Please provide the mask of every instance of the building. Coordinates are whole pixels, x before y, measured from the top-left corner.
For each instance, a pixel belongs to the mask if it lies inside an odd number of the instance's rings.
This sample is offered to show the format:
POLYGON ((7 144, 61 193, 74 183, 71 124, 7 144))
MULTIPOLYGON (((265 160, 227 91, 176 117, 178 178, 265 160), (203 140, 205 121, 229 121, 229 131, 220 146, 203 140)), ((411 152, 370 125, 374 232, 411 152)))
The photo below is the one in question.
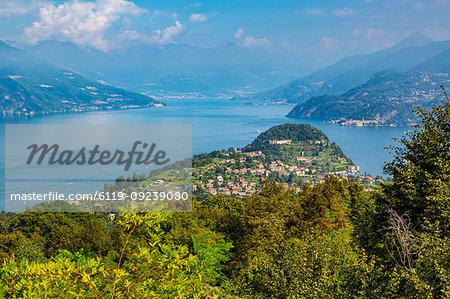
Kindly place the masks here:
POLYGON ((290 144, 291 142, 291 140, 269 140, 269 143, 272 145, 290 144))
POLYGON ((297 159, 296 157, 297 161, 301 162, 310 163, 312 160, 308 158, 304 157, 297 157, 297 159))

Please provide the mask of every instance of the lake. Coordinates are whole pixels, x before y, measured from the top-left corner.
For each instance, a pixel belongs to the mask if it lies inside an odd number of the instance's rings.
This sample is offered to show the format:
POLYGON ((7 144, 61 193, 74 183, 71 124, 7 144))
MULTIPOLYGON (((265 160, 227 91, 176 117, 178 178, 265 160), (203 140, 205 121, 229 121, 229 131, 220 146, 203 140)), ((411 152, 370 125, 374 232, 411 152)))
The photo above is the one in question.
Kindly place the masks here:
MULTIPOLYGON (((232 147, 242 147, 248 144, 257 137, 258 132, 262 132, 275 125, 286 123, 307 123, 322 130, 332 141, 337 143, 342 149, 360 168, 362 173, 366 173, 373 176, 382 175, 382 162, 391 160, 389 153, 384 147, 395 144, 391 137, 399 137, 409 128, 405 127, 344 127, 312 120, 290 119, 284 116, 294 107, 287 105, 249 105, 230 101, 206 100, 180 100, 166 102, 167 106, 163 107, 129 110, 58 114, 31 117, 26 119, 16 119, 4 120, 3 123, 37 124, 191 124, 193 137, 192 142, 192 153, 200 153, 232 147)), ((4 180, 4 173, 0 171, 0 177, 4 180)), ((0 161, 2 170, 4 161, 0 161)), ((4 145, 4 140, 0 140, 1 144, 4 145)), ((5 147, 1 146, 0 153, 5 147)))

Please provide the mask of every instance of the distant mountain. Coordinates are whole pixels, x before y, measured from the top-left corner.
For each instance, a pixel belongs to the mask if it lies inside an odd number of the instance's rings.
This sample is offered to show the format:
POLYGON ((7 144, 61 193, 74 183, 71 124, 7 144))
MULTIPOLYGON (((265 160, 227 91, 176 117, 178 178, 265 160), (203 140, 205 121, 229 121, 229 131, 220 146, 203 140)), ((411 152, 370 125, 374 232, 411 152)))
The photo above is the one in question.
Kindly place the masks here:
POLYGON ((84 111, 104 109, 117 109, 147 107, 164 104, 142 94, 135 93, 111 86, 104 82, 91 81, 82 75, 56 67, 34 56, 0 41, 0 115, 27 115, 56 112, 75 111, 84 111))
POLYGON ((323 95, 338 95, 369 80, 371 76, 377 72, 387 69, 399 72, 405 72, 410 70, 423 63, 427 65, 427 60, 441 54, 450 48, 450 41, 435 42, 429 38, 421 34, 415 33, 397 44, 387 49, 364 55, 357 55, 344 58, 329 66, 312 74, 275 89, 253 95, 247 98, 248 100, 260 102, 276 102, 299 103, 303 102, 314 96, 323 95))
POLYGON ((432 43, 434 40, 418 32, 416 32, 408 36, 398 43, 390 47, 390 51, 400 50, 405 48, 416 47, 432 43))
POLYGON ((439 73, 449 73, 450 71, 450 48, 449 48, 436 55, 429 58, 424 61, 416 66, 410 71, 414 72, 418 72, 439 73))
POLYGON ((299 57, 297 53, 287 53, 280 50, 269 50, 263 47, 255 48, 247 48, 235 43, 230 43, 213 47, 204 47, 175 44, 162 46, 139 43, 131 44, 119 49, 112 49, 106 53, 91 49, 83 49, 73 44, 65 42, 44 41, 28 49, 32 54, 60 67, 69 68, 87 75, 92 79, 101 79, 133 91, 142 92, 159 98, 176 97, 190 97, 229 98, 233 96, 257 92, 278 86, 295 78, 300 74, 306 74, 317 68, 318 61, 309 57, 299 57))
POLYGON ((412 110, 417 106, 431 107, 442 100, 442 93, 439 85, 450 86, 450 75, 446 73, 433 74, 427 73, 400 73, 392 71, 383 71, 375 74, 369 81, 340 95, 328 95, 312 97, 303 103, 298 104, 287 116, 294 118, 311 118, 334 122, 344 125, 404 125, 416 122, 415 116, 412 110))

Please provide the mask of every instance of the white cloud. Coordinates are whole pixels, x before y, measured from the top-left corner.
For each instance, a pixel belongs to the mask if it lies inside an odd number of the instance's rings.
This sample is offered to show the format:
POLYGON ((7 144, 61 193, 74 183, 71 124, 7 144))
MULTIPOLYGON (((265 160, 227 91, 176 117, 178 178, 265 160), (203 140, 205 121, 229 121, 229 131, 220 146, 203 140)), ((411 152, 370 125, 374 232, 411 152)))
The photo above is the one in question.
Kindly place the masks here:
POLYGON ((331 37, 329 37, 325 36, 321 38, 321 41, 326 42, 332 42, 337 41, 337 40, 331 37))
POLYGON ((200 23, 205 22, 209 19, 208 18, 205 14, 191 14, 189 20, 192 22, 198 22, 200 23))
POLYGON ((359 37, 363 37, 367 39, 372 39, 379 38, 385 36, 385 34, 381 29, 373 28, 366 28, 364 29, 358 28, 353 30, 353 35, 359 37))
POLYGON ((7 17, 21 15, 25 15, 36 9, 36 4, 34 1, 30 3, 25 3, 22 1, 0 1, 0 17, 7 17))
POLYGON ((164 12, 160 10, 157 9, 150 12, 151 17, 156 18, 158 18, 164 16, 164 12))
POLYGON ((319 9, 313 8, 306 8, 305 11, 307 14, 314 15, 322 15, 326 14, 325 11, 319 9))
POLYGON ((184 31, 186 26, 181 24, 179 21, 176 21, 174 26, 170 26, 163 30, 163 31, 159 30, 155 31, 156 35, 152 37, 156 43, 163 45, 167 44, 174 43, 174 42, 173 38, 178 35, 184 31))
POLYGON ((237 39, 243 36, 244 32, 245 31, 241 28, 239 28, 234 35, 235 38, 237 39))
POLYGON ((148 36, 144 34, 142 34, 135 30, 122 30, 119 37, 120 37, 121 40, 127 39, 125 40, 139 40, 145 43, 149 43, 151 40, 152 39, 148 36))
POLYGON ((366 31, 366 37, 369 39, 379 38, 384 36, 384 34, 382 30, 374 28, 367 28, 366 31))
POLYGON ((331 37, 325 36, 321 38, 320 43, 323 49, 332 50, 336 50, 339 43, 339 41, 338 40, 331 37))
POLYGON ((321 16, 327 15, 331 15, 329 14, 339 17, 344 17, 351 16, 357 13, 358 13, 358 11, 350 8, 343 8, 331 11, 321 9, 313 8, 307 8, 304 10, 307 14, 321 16))
POLYGON ((260 38, 246 37, 243 42, 243 46, 246 47, 254 47, 266 45, 268 42, 269 41, 265 38, 260 38))
POLYGON ((149 35, 141 33, 135 30, 125 30, 121 31, 119 38, 121 40, 137 40, 140 42, 148 44, 155 44, 164 45, 174 43, 174 37, 181 33, 185 30, 185 26, 178 21, 176 21, 174 26, 170 26, 163 30, 154 30, 153 35, 149 35))
POLYGON ((357 13, 357 11, 350 8, 341 8, 343 9, 339 9, 332 12, 333 15, 339 17, 344 17, 353 15, 357 13))
POLYGON ((193 3, 188 5, 186 8, 194 8, 199 7, 203 5, 203 3, 199 2, 195 3, 193 3))
POLYGON ((108 50, 109 44, 105 36, 106 31, 111 27, 111 25, 126 15, 138 15, 146 11, 136 6, 133 1, 119 0, 97 0, 93 2, 88 2, 74 0, 63 3, 57 6, 50 3, 46 3, 40 8, 39 17, 39 21, 33 22, 32 26, 25 29, 25 35, 26 41, 33 44, 45 39, 56 38, 60 38, 64 40, 73 42, 78 45, 92 47, 104 51, 108 50))
POLYGON ((242 28, 238 28, 234 35, 235 38, 238 39, 242 39, 242 46, 247 48, 264 46, 268 44, 270 42, 265 38, 256 38, 248 36, 244 37, 244 29, 242 28))

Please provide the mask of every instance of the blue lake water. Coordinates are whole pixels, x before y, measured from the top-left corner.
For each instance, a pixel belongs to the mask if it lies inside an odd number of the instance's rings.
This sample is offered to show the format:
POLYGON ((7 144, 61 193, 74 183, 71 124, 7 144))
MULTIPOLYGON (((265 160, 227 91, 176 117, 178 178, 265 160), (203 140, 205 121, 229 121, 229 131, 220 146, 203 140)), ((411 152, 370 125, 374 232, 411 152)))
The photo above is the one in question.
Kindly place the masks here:
MULTIPOLYGON (((277 124, 290 123, 307 123, 322 130, 332 141, 336 142, 349 157, 360 167, 361 171, 374 176, 382 174, 382 163, 392 159, 388 151, 383 148, 396 143, 391 137, 399 137, 409 128, 405 127, 344 127, 311 120, 289 119, 284 116, 294 107, 286 105, 274 105, 264 106, 246 105, 241 103, 210 100, 194 101, 169 101, 165 107, 130 110, 89 112, 83 113, 57 114, 33 117, 25 119, 14 119, 3 121, 3 123, 44 124, 150 124, 154 123, 173 124, 191 124, 193 132, 192 149, 194 153, 201 153, 219 149, 226 149, 230 147, 243 147, 252 141, 258 134, 277 124)), ((4 140, 0 140, 1 144, 0 153, 4 147, 4 140)), ((0 179, 4 178, 4 170, 0 172, 0 179)), ((1 165, 2 170, 5 166, 1 165)))

